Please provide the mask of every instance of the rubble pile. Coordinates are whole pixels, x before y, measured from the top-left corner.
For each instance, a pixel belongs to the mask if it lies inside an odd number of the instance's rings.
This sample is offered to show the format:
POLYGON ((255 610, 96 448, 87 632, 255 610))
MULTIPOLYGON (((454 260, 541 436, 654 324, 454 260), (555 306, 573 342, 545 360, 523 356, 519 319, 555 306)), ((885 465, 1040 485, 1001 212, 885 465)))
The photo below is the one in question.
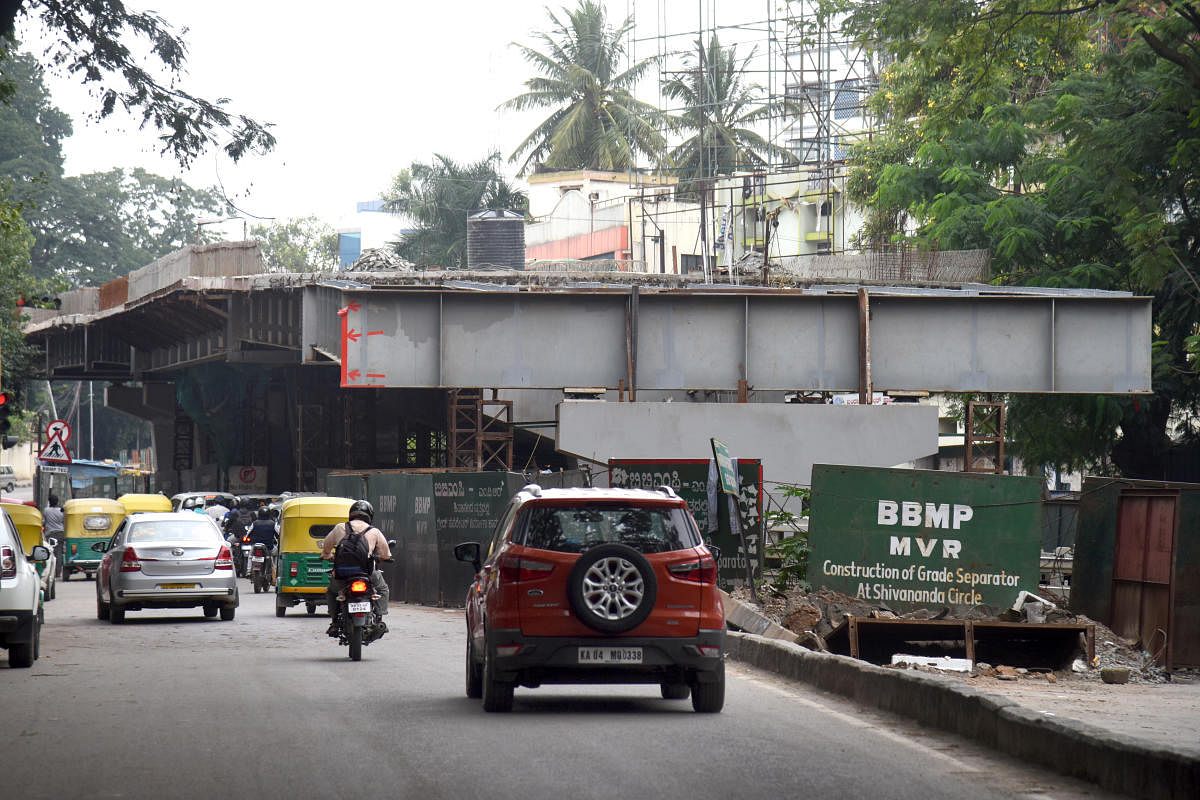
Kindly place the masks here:
MULTIPOLYGON (((760 592, 759 603, 753 602, 747 589, 739 586, 730 593, 731 597, 758 610, 761 615, 795 635, 797 643, 814 650, 826 651, 825 640, 847 617, 908 619, 912 620, 955 619, 985 621, 1025 621, 1021 614, 1010 610, 979 605, 962 614, 951 615, 949 607, 938 610, 921 609, 901 614, 877 603, 860 599, 824 588, 809 590, 795 588, 784 591, 767 585, 760 592)), ((1170 679, 1163 669, 1155 665, 1153 655, 1137 648, 1134 643, 1119 636, 1100 623, 1060 608, 1047 606, 1036 610, 1040 622, 1095 625, 1095 659, 1088 665, 1083 656, 1077 659, 1070 670, 1055 671, 977 662, 971 672, 961 676, 994 678, 1001 681, 1036 680, 1053 682, 1068 681, 1100 682, 1102 669, 1115 667, 1129 669, 1130 682, 1162 683, 1170 679)), ((896 667, 938 672, 942 671, 930 666, 911 665, 896 667)))

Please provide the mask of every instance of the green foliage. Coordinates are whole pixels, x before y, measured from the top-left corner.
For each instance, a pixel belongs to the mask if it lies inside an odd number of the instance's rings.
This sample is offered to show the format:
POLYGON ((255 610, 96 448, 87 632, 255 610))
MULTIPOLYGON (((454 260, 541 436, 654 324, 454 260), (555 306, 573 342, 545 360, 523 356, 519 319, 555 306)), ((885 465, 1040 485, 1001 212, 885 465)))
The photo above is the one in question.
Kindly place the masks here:
POLYGON ((198 241, 197 219, 224 215, 227 207, 215 189, 198 190, 177 179, 170 179, 136 168, 132 170, 117 169, 48 181, 43 196, 33 201, 28 213, 35 240, 32 257, 34 275, 46 279, 63 275, 78 285, 97 285, 130 272, 180 248, 198 241))
POLYGON ((142 125, 158 129, 163 150, 185 166, 211 145, 219 145, 235 161, 248 152, 271 150, 276 142, 268 126, 229 110, 226 98, 211 101, 192 94, 181 88, 176 79, 185 70, 187 46, 166 21, 152 12, 133 12, 122 3, 93 0, 25 0, 0 7, 0 39, 13 37, 18 15, 36 19, 55 36, 47 51, 49 62, 93 88, 99 103, 96 118, 106 118, 119 108, 140 116, 142 125))
POLYGON ((653 58, 642 60, 622 70, 625 48, 621 41, 633 27, 632 16, 617 27, 609 26, 604 6, 593 0, 580 0, 576 8, 556 14, 547 9, 552 31, 535 34, 544 47, 543 52, 525 45, 515 44, 538 74, 525 82, 528 91, 502 104, 499 108, 520 111, 531 109, 553 109, 509 158, 512 162, 525 155, 520 174, 541 166, 551 170, 587 169, 619 171, 634 167, 638 155, 659 161, 665 150, 665 141, 656 126, 662 113, 632 96, 635 87, 657 61, 653 58))
POLYGON ((471 164, 459 164, 444 156, 436 155, 432 164, 414 162, 410 168, 396 175, 389 190, 384 193, 385 209, 408 216, 415 224, 415 231, 405 234, 393 246, 398 255, 419 267, 461 268, 466 266, 467 218, 470 213, 481 209, 508 210, 525 213, 528 204, 525 195, 511 186, 497 170, 498 154, 471 164))
POLYGON ((267 265, 270 269, 292 272, 315 272, 335 269, 338 265, 338 239, 336 231, 332 227, 312 216, 252 227, 250 233, 252 238, 259 241, 267 265))
POLYGON ((776 589, 784 591, 791 587, 810 588, 807 577, 808 559, 810 551, 807 531, 800 526, 801 517, 806 514, 811 498, 810 488, 787 484, 779 484, 776 492, 785 498, 798 500, 801 508, 799 513, 780 508, 769 510, 764 515, 767 530, 784 533, 775 543, 766 547, 766 553, 769 557, 781 559, 781 563, 773 582, 776 589))
POLYGON ((696 42, 698 55, 685 57, 685 70, 663 84, 663 95, 682 104, 683 113, 670 119, 673 130, 692 134, 670 152, 671 170, 680 176, 701 179, 764 166, 771 155, 785 161, 797 161, 792 153, 767 141, 750 126, 767 119, 772 111, 763 101, 765 95, 761 86, 746 81, 754 51, 739 62, 735 47, 722 48, 718 37, 714 32, 705 48, 700 40, 696 42))
POLYGON ((29 274, 29 253, 32 237, 17 205, 7 199, 8 182, 0 179, 0 360, 0 381, 4 387, 12 387, 22 382, 32 354, 25 342, 21 329, 22 317, 17 311, 18 298, 35 293, 35 284, 29 274))
POLYGON ((1154 295, 1154 397, 1136 400, 1095 397, 1011 398, 1009 421, 1015 447, 1026 461, 1060 466, 1113 463, 1127 476, 1164 477, 1174 445, 1196 435, 1200 382, 1188 342, 1200 333, 1200 174, 1200 53, 1195 48, 1200 22, 1191 5, 1142 2, 1064 5, 1054 0, 884 0, 872 3, 828 2, 827 7, 849 13, 848 26, 864 45, 890 52, 873 108, 889 125, 883 136, 856 148, 848 193, 871 209, 865 240, 913 239, 929 248, 989 248, 996 283, 1122 290, 1154 295))

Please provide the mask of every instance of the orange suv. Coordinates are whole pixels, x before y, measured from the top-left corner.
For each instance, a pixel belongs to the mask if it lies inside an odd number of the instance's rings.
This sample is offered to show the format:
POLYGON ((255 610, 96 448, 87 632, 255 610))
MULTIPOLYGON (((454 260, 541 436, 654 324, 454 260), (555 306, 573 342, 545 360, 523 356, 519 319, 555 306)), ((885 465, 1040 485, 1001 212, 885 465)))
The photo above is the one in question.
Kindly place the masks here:
POLYGON ((545 490, 532 483, 513 496, 489 543, 465 542, 454 548, 457 559, 473 564, 477 575, 467 594, 466 695, 482 700, 485 711, 510 711, 516 684, 534 689, 544 683, 658 683, 664 699, 691 699, 695 712, 720 712, 724 702, 724 657, 725 625, 715 557, 704 544, 684 501, 667 486, 654 490, 578 488, 545 490))

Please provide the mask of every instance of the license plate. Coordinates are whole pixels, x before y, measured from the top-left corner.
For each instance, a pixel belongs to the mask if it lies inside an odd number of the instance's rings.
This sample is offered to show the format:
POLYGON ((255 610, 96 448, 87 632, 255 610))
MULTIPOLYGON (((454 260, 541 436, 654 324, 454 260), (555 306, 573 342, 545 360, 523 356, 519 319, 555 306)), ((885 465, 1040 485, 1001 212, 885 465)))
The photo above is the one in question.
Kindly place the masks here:
POLYGON ((578 663, 583 664, 640 664, 643 660, 643 651, 641 647, 579 647, 578 652, 578 663))
POLYGON ((351 613, 368 613, 371 609, 371 603, 367 600, 362 602, 351 602, 347 604, 348 611, 351 613))
POLYGON ((197 585, 193 583, 169 583, 165 584, 160 584, 160 589, 194 589, 197 585))
POLYGON ((252 563, 258 564, 259 563, 264 563, 265 557, 261 556, 253 556, 251 559, 252 563))

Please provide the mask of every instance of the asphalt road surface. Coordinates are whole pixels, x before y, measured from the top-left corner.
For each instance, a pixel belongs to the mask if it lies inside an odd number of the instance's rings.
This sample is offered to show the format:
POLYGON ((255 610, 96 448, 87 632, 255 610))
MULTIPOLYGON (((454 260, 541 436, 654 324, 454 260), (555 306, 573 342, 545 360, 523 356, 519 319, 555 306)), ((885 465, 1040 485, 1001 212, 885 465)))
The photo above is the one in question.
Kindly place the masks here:
POLYGON ((0 655, 0 785, 4 796, 18 798, 407 798, 665 798, 920 798, 1110 798, 1094 787, 1021 764, 966 743, 731 662, 725 711, 716 715, 694 714, 688 701, 661 700, 656 686, 518 688, 511 714, 487 714, 462 692, 463 626, 461 610, 392 605, 389 635, 366 648, 360 663, 323 633, 328 619, 294 610, 275 618, 272 595, 255 595, 246 580, 235 621, 204 620, 199 610, 131 612, 122 626, 96 620, 93 583, 75 578, 48 605, 40 658, 30 670, 9 669, 0 655))

